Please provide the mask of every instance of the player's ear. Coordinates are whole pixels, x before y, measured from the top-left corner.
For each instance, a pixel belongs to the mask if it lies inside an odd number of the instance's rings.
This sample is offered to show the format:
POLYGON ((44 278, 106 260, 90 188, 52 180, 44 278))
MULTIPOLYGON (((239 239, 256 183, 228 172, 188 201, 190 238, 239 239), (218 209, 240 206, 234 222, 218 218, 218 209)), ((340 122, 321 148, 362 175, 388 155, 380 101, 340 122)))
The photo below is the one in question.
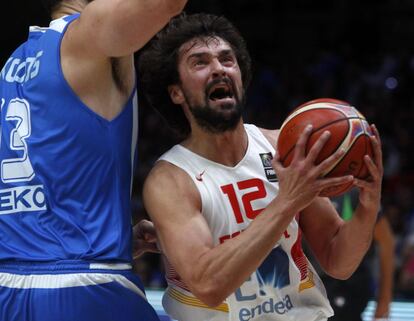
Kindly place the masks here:
POLYGON ((168 91, 171 99, 174 104, 176 104, 181 105, 185 100, 185 98, 183 93, 179 85, 171 85, 169 86, 168 87, 168 91))

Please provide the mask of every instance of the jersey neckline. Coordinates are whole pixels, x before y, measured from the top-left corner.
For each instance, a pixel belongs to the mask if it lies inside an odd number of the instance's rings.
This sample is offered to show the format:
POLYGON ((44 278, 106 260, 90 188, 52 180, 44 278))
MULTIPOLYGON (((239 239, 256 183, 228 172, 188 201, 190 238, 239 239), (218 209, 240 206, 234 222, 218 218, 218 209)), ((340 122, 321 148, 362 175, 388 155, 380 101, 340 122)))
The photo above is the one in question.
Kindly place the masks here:
POLYGON ((243 124, 244 129, 247 135, 247 146, 246 151, 244 155, 240 161, 234 166, 229 166, 213 161, 198 154, 194 152, 180 144, 177 144, 176 147, 189 154, 201 160, 214 166, 217 166, 224 169, 229 170, 236 170, 241 166, 243 165, 247 158, 250 153, 252 140, 251 137, 250 133, 245 124, 243 124))

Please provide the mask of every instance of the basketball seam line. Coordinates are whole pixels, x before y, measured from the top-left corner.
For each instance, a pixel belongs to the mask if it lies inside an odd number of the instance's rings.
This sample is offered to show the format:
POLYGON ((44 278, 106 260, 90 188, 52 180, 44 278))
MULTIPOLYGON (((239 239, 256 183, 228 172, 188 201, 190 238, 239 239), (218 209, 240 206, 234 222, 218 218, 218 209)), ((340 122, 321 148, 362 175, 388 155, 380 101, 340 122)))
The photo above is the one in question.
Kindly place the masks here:
MULTIPOLYGON (((341 161, 346 155, 345 153, 337 162, 337 164, 328 172, 324 175, 324 176, 328 175, 338 166, 341 161)), ((356 143, 358 139, 355 139, 349 147, 348 149, 351 149, 356 143)), ((361 167, 357 175, 359 176, 360 173, 362 169, 362 167, 361 167)), ((362 136, 365 134, 361 134, 357 136, 355 137, 357 138, 362 136)), ((365 142, 365 145, 365 155, 367 151, 366 144, 365 142)))
MULTIPOLYGON (((328 126, 341 121, 351 119, 358 119, 363 120, 362 118, 358 117, 344 117, 346 118, 341 118, 323 125, 323 126, 317 128, 313 130, 312 131, 309 136, 310 137, 313 133, 318 131, 328 126)), ((281 161, 283 163, 290 154, 297 144, 294 144, 289 150, 281 161)), ((340 144, 335 147, 338 148, 340 144)), ((351 126, 348 126, 348 131, 350 127, 351 126)), ((293 117, 292 119, 294 119, 293 117)))

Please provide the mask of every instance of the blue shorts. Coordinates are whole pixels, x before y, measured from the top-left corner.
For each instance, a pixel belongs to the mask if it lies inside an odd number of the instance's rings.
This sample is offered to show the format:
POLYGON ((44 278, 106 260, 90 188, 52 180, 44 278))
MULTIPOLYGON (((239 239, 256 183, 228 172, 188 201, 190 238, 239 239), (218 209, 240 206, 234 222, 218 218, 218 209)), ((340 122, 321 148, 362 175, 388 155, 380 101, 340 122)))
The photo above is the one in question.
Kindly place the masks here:
POLYGON ((156 312, 146 300, 143 287, 139 279, 131 270, 129 264, 94 264, 76 262, 36 263, 0 263, 0 321, 125 321, 159 321, 156 312))

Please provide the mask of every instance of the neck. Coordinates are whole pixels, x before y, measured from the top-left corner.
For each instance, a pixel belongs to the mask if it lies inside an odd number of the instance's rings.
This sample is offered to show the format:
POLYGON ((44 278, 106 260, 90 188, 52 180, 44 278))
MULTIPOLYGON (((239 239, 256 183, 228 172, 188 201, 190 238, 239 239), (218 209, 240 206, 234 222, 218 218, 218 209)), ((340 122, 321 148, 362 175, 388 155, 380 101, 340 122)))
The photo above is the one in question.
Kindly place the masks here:
POLYGON ((59 6, 54 12, 52 12, 51 16, 53 20, 56 19, 60 18, 64 16, 79 13, 83 10, 87 3, 85 1, 81 0, 72 0, 70 1, 63 1, 59 6))
POLYGON ((247 134, 244 128, 242 120, 241 119, 235 130, 217 134, 207 132, 198 127, 194 126, 189 138, 184 141, 182 145, 197 154, 212 161, 231 167, 235 166, 244 158, 248 145, 248 141, 247 134))

